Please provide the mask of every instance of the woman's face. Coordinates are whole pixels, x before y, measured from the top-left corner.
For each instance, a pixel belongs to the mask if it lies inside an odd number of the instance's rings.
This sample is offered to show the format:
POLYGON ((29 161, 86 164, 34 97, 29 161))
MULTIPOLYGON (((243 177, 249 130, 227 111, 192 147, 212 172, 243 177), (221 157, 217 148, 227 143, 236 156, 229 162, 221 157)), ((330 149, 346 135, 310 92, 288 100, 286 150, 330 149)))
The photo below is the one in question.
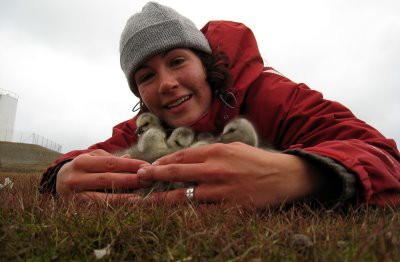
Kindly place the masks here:
POLYGON ((185 126, 189 126, 195 122, 208 111, 211 103, 212 97, 210 86, 206 80, 206 73, 201 61, 190 49, 179 48, 168 51, 152 57, 142 64, 134 75, 134 79, 137 84, 140 95, 144 103, 149 110, 172 127, 185 126))

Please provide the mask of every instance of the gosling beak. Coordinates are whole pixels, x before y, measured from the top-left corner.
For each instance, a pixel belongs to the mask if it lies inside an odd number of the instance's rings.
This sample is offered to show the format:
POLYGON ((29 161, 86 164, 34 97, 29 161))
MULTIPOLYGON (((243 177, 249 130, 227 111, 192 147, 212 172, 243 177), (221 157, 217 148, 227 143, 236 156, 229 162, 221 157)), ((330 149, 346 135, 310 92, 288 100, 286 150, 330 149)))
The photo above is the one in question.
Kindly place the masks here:
POLYGON ((142 135, 144 131, 142 127, 137 127, 135 131, 135 134, 140 135, 142 135))

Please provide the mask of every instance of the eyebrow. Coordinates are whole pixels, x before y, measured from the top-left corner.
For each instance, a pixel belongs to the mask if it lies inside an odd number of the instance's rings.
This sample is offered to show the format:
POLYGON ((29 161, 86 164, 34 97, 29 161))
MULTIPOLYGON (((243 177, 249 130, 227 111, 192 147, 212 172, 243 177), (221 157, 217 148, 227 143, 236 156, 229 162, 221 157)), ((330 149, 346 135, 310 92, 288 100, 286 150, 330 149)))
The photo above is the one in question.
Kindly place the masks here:
MULTIPOLYGON (((163 51, 155 55, 162 55, 160 56, 165 57, 167 54, 176 49, 177 48, 172 48, 174 49, 170 49, 166 51, 163 51)), ((144 63, 140 65, 135 71, 135 73, 140 70, 144 68, 149 67, 144 63)))

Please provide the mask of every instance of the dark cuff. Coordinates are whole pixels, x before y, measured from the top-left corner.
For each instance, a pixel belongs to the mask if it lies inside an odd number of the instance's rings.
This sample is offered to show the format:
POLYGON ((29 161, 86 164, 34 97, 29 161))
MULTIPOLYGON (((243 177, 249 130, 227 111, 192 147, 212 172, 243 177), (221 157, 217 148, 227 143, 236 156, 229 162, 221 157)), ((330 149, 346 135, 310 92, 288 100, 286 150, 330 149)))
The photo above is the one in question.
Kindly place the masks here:
POLYGON ((336 188, 332 188, 336 193, 329 199, 324 200, 339 202, 343 203, 348 201, 356 196, 356 191, 357 187, 356 182, 356 177, 342 165, 336 161, 328 157, 316 154, 310 153, 306 151, 299 149, 290 149, 283 152, 289 154, 296 155, 303 158, 313 162, 318 165, 324 170, 329 171, 327 175, 329 175, 328 179, 335 181, 332 186, 336 188))
POLYGON ((64 164, 65 164, 73 160, 74 159, 66 159, 53 167, 49 168, 42 176, 42 179, 39 186, 39 192, 43 194, 45 193, 49 193, 55 195, 56 195, 56 188, 57 176, 58 172, 64 164))

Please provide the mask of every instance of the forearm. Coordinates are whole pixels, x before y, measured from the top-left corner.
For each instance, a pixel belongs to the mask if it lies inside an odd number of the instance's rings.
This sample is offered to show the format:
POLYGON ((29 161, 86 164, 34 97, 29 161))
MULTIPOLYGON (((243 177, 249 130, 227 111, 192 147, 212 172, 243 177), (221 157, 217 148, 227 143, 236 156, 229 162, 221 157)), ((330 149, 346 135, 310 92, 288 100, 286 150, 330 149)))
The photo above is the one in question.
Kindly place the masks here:
POLYGON ((330 158, 315 154, 309 153, 303 150, 288 150, 284 153, 295 155, 300 157, 310 165, 314 167, 312 170, 316 173, 312 176, 316 178, 314 179, 320 180, 319 187, 312 195, 311 198, 324 203, 329 202, 342 203, 346 202, 355 197, 360 188, 359 184, 357 183, 356 176, 349 171, 343 166, 334 160, 330 158))
POLYGON ((73 160, 72 158, 64 160, 63 161, 52 167, 48 168, 42 176, 42 178, 39 187, 39 192, 42 193, 49 193, 55 195, 57 194, 56 189, 57 179, 57 175, 60 169, 67 163, 73 160))

